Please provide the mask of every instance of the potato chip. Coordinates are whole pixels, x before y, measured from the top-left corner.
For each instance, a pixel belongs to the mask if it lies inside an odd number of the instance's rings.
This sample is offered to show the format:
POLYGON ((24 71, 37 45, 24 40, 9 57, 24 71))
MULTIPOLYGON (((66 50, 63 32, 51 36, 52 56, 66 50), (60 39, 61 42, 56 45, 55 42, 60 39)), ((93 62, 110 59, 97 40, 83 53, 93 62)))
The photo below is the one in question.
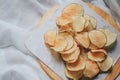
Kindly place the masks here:
POLYGON ((90 21, 85 24, 86 26, 85 25, 85 30, 88 31, 94 30, 92 23, 90 21))
POLYGON ((72 22, 72 18, 64 14, 64 15, 59 16, 56 21, 56 25, 57 24, 59 29, 65 31, 72 31, 71 26, 72 22))
POLYGON ((107 54, 107 53, 105 49, 98 49, 94 50, 92 50, 90 51, 96 53, 99 52, 97 53, 101 52, 105 54, 106 56, 107 54))
POLYGON ((89 32, 89 38, 92 44, 93 44, 99 48, 105 47, 104 46, 106 43, 106 37, 104 33, 98 30, 93 30, 89 32))
POLYGON ((88 58, 93 61, 99 62, 103 61, 106 57, 106 55, 102 52, 88 52, 88 58))
POLYGON ((97 21, 94 17, 90 16, 90 23, 91 23, 93 28, 96 29, 97 23, 97 21))
POLYGON ((84 16, 85 20, 85 29, 86 31, 90 31, 96 28, 97 23, 96 19, 88 15, 86 15, 84 16))
POLYGON ((74 46, 74 41, 72 36, 67 34, 66 36, 65 34, 65 37, 67 41, 68 44, 66 48, 64 49, 66 50, 70 50, 68 49, 72 48, 73 44, 74 46))
POLYGON ((56 36, 55 45, 52 47, 50 48, 57 52, 63 51, 67 46, 67 41, 63 36, 59 35, 56 36))
POLYGON ((109 56, 107 56, 105 60, 102 62, 98 62, 98 63, 100 70, 104 72, 109 70, 112 66, 113 60, 113 58, 109 56))
POLYGON ((85 30, 87 28, 90 22, 89 23, 90 19, 90 16, 88 15, 86 15, 84 16, 85 20, 85 30))
POLYGON ((50 46, 54 46, 55 45, 55 41, 57 33, 57 31, 55 30, 49 30, 49 31, 45 33, 44 40, 45 38, 45 43, 49 45, 50 46))
POLYGON ((82 49, 80 55, 83 59, 84 57, 84 60, 87 60, 88 59, 87 54, 84 49, 82 49))
POLYGON ((85 68, 86 60, 84 58, 80 57, 79 57, 77 61, 73 63, 66 63, 66 66, 68 70, 72 71, 76 71, 83 70, 85 68))
POLYGON ((77 60, 80 53, 80 49, 78 47, 75 51, 69 54, 61 54, 62 57, 64 61, 66 61, 68 63, 72 63, 76 61, 77 60))
POLYGON ((88 48, 92 50, 97 50, 98 48, 98 47, 91 43, 90 44, 88 48))
POLYGON ((67 6, 63 9, 62 14, 66 14, 70 16, 68 17, 79 16, 77 15, 82 16, 84 14, 84 10, 82 6, 81 5, 76 3, 73 3, 67 6))
POLYGON ((78 16, 73 20, 72 27, 75 32, 80 32, 84 30, 85 21, 84 17, 80 16, 78 16))
POLYGON ((89 15, 85 15, 84 17, 86 21, 89 21, 90 20, 90 16, 89 15))
POLYGON ((80 45, 81 45, 86 48, 88 48, 90 44, 90 39, 89 41, 88 33, 86 32, 82 32, 84 33, 80 33, 75 36, 77 37, 75 37, 79 44, 80 45))
POLYGON ((105 33, 107 40, 106 45, 105 43, 105 47, 108 47, 115 43, 117 39, 117 35, 118 34, 114 33, 108 29, 98 29, 101 31, 105 33))
POLYGON ((74 44, 71 49, 62 51, 59 53, 64 54, 69 54, 73 52, 77 49, 77 45, 75 41, 74 40, 74 44))
POLYGON ((82 70, 78 71, 69 71, 69 70, 65 68, 65 72, 64 70, 66 76, 71 79, 75 80, 79 80, 83 75, 83 71, 82 70))
POLYGON ((85 21, 85 27, 84 27, 86 31, 90 31, 86 28, 88 27, 90 22, 89 21, 85 21))
POLYGON ((93 61, 89 60, 86 61, 86 66, 84 72, 83 73, 85 77, 93 78, 94 77, 99 73, 99 69, 97 63, 93 61))

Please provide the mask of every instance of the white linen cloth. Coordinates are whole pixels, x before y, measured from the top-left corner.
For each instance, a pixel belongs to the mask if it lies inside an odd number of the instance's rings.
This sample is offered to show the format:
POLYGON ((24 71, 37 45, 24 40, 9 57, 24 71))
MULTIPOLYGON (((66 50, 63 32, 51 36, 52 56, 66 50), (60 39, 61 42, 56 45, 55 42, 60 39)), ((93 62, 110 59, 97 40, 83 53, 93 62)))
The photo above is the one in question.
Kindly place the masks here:
MULTIPOLYGON (((36 26, 45 12, 49 10, 50 8, 59 3, 60 4, 64 3, 64 0, 25 0, 0 0, 0 80, 48 80, 50 79, 40 67, 38 63, 32 54, 26 48, 24 44, 24 43, 26 39, 31 33, 32 31, 36 26)), ((107 13, 111 12, 107 9, 102 1, 103 0, 92 0, 92 3, 96 4, 100 7, 106 9, 107 13)))

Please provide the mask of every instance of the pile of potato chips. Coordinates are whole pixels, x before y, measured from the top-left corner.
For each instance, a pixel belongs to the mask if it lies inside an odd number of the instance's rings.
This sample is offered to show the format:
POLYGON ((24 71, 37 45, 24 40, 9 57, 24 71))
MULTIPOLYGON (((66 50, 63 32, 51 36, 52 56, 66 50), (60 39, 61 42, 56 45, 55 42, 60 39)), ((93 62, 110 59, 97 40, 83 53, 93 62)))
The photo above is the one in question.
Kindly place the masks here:
POLYGON ((79 4, 73 3, 64 8, 61 15, 57 18, 56 23, 59 29, 59 31, 55 30, 49 30, 49 31, 45 33, 45 42, 49 47, 51 49, 61 55, 62 58, 65 62, 65 67, 66 65, 65 71, 65 75, 69 78, 75 80, 77 80, 84 76, 87 77, 92 78, 96 76, 99 72, 103 72, 107 71, 111 68, 113 61, 112 57, 108 56, 106 48, 107 48, 111 46, 116 42, 117 38, 117 34, 112 32, 108 29, 96 29, 97 24, 97 20, 93 17, 89 15, 84 15, 84 11, 83 7, 79 4))

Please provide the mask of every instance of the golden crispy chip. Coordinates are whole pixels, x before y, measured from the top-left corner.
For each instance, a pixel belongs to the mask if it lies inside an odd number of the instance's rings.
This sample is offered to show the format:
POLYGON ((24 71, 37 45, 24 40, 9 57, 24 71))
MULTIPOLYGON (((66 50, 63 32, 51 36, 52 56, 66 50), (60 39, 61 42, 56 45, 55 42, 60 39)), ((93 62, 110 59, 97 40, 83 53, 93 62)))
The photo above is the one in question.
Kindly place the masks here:
POLYGON ((57 31, 55 30, 51 30, 47 32, 46 32, 44 37, 45 41, 45 43, 49 45, 50 46, 54 46, 55 45, 55 41, 57 33, 57 31))
POLYGON ((97 50, 98 48, 98 47, 91 43, 90 42, 89 49, 93 50, 97 50))
POLYGON ((87 28, 90 22, 89 23, 90 19, 90 16, 88 15, 86 15, 84 16, 85 20, 85 30, 87 28))
POLYGON ((107 41, 105 45, 107 47, 112 46, 110 45, 114 44, 117 39, 117 35, 118 34, 114 33, 108 29, 98 29, 101 31, 105 33, 107 40, 107 41))
POLYGON ((89 31, 88 30, 87 28, 89 25, 89 21, 85 21, 85 28, 84 26, 85 30, 89 31))
POLYGON ((90 39, 89 41, 88 33, 86 32, 82 32, 84 33, 80 33, 75 36, 77 37, 75 37, 79 44, 86 48, 88 48, 90 44, 90 39))
POLYGON ((97 21, 94 17, 90 16, 90 23, 91 23, 93 28, 96 29, 97 23, 97 21))
POLYGON ((72 19, 68 16, 66 15, 62 15, 58 17, 56 21, 57 25, 61 25, 62 26, 66 25, 70 23, 72 23, 72 19))
POLYGON ((78 60, 76 62, 72 63, 66 63, 66 66, 68 70, 72 71, 76 71, 83 70, 85 68, 86 60, 83 58, 79 56, 78 60))
POLYGON ((98 62, 98 63, 100 70, 104 72, 109 70, 112 66, 113 60, 113 58, 109 56, 107 56, 105 60, 102 62, 98 62))
POLYGON ((88 58, 93 61, 99 62, 103 61, 106 57, 106 55, 102 52, 88 52, 88 58))
POLYGON ((67 41, 67 45, 68 44, 66 48, 65 47, 65 51, 70 49, 70 47, 71 49, 74 44, 74 40, 72 36, 67 32, 59 32, 59 35, 64 36, 67 41))
POLYGON ((74 41, 73 37, 69 34, 64 34, 64 36, 66 39, 68 44, 66 48, 64 49, 66 50, 70 50, 68 49, 72 48, 73 44, 74 46, 74 41))
POLYGON ((93 30, 89 32, 89 38, 92 44, 93 44, 99 48, 105 47, 104 46, 106 43, 106 37, 104 33, 98 30, 93 30))
POLYGON ((78 47, 75 51, 69 54, 61 54, 62 57, 64 61, 66 61, 68 63, 72 63, 76 61, 77 60, 80 53, 80 49, 78 47))
POLYGON ((80 55, 80 56, 86 60, 88 59, 87 54, 84 49, 82 49, 80 55))
POLYGON ((71 79, 75 80, 79 80, 83 75, 83 71, 82 70, 78 71, 69 71, 69 70, 65 68, 65 72, 64 70, 66 76, 71 79))
POLYGON ((78 16, 73 20, 72 27, 75 32, 80 32, 84 30, 85 21, 84 17, 80 16, 78 16))
POLYGON ((71 49, 64 51, 66 50, 59 52, 62 54, 69 54, 73 52, 77 49, 77 45, 75 41, 74 40, 74 44, 71 49))
POLYGON ((90 31, 94 29, 91 22, 85 24, 88 26, 85 26, 85 30, 88 31, 90 31))
POLYGON ((79 15, 82 16, 84 14, 84 10, 82 6, 81 5, 76 3, 71 3, 73 4, 70 4, 63 9, 62 14, 66 14, 70 16, 71 17, 79 15))
POLYGON ((69 50, 74 44, 74 41, 72 36, 69 36, 65 39, 67 39, 68 44, 66 48, 65 49, 65 50, 69 50))
POLYGON ((107 53, 105 49, 97 49, 95 50, 91 50, 91 52, 98 53, 96 52, 101 52, 105 54, 106 56, 107 54, 107 53))
POLYGON ((86 31, 90 31, 96 28, 96 19, 88 15, 86 15, 84 16, 85 20, 85 29, 86 31))
POLYGON ((90 20, 90 16, 89 15, 85 15, 84 17, 86 21, 89 21, 90 20))
POLYGON ((59 29, 63 30, 67 30, 65 31, 70 30, 71 30, 71 26, 70 26, 72 22, 72 18, 65 14, 64 14, 60 16, 59 16, 56 21, 57 26, 58 24, 59 29))
POLYGON ((52 47, 50 48, 57 52, 63 51, 67 46, 67 41, 63 36, 59 35, 56 36, 55 45, 52 47))
POLYGON ((97 63, 93 61, 89 60, 87 61, 86 62, 86 66, 84 72, 83 71, 84 76, 91 78, 95 77, 99 72, 99 69, 97 63))

